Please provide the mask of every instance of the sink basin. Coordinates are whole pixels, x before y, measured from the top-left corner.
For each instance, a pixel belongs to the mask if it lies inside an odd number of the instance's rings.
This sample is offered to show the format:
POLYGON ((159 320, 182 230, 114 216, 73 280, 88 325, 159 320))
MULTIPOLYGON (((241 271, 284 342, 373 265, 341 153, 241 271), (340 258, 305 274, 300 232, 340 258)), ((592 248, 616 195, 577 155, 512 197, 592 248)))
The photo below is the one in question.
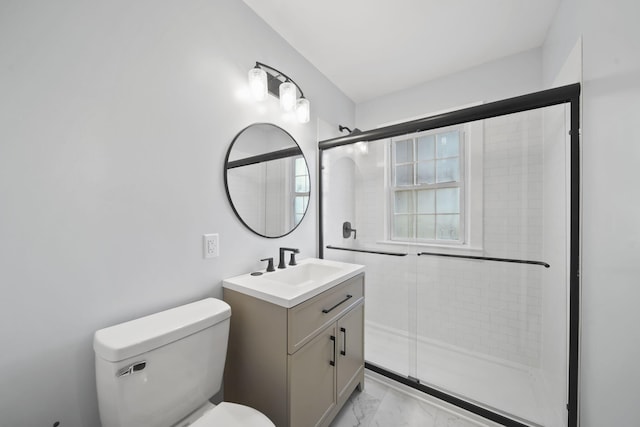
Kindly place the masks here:
POLYGON ((301 303, 314 296, 364 271, 364 266, 360 265, 314 258, 308 258, 299 261, 297 266, 289 266, 285 269, 279 269, 274 272, 267 272, 263 270, 263 274, 258 276, 246 274, 223 280, 223 287, 255 297, 281 306, 289 308, 301 303))
POLYGON ((269 274, 266 278, 270 280, 279 282, 293 286, 306 286, 310 282, 314 281, 319 282, 323 281, 332 276, 341 273, 341 268, 337 266, 329 265, 313 262, 305 262, 293 267, 276 271, 269 274))

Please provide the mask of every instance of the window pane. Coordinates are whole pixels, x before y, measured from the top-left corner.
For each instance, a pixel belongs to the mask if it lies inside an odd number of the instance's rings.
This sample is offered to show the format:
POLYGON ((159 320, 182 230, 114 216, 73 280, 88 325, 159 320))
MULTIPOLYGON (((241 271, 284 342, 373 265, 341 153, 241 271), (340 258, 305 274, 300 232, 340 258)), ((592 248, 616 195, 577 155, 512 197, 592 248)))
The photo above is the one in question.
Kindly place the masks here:
POLYGON ((394 228, 393 233, 394 237, 400 239, 404 239, 413 238, 413 223, 412 225, 413 215, 395 215, 394 218, 394 228))
POLYGON ((305 160, 301 157, 295 159, 295 175, 307 175, 308 173, 305 160))
POLYGON ((417 218, 417 238, 422 239, 428 239, 432 240, 435 239, 435 223, 436 215, 418 215, 417 218))
POLYGON ((465 173, 463 161, 464 140, 462 131, 456 127, 455 130, 439 132, 433 131, 422 136, 406 135, 392 142, 391 165, 392 187, 390 239, 410 241, 417 239, 424 242, 464 242, 463 229, 463 203, 461 199, 464 193, 462 177, 465 173))
POLYGON ((396 166, 396 186, 406 186, 414 184, 413 175, 413 164, 406 165, 396 166))
POLYGON ((304 175, 305 176, 296 176, 295 179, 295 192, 300 193, 310 192, 309 191, 309 181, 308 176, 304 175))
POLYGON ((442 240, 459 240, 459 234, 460 224, 459 215, 437 215, 436 223, 436 227, 437 239, 442 240))
POLYGON ((409 139, 411 140, 399 141, 395 143, 395 163, 402 163, 413 162, 413 140, 409 139))
POLYGON ((417 163, 418 184, 431 184, 435 183, 435 165, 434 161, 428 161, 422 162, 417 163))
POLYGON ((437 157, 439 158, 459 156, 459 132, 450 132, 446 133, 437 135, 437 157))
POLYGON ((395 208, 394 213, 413 213, 413 204, 412 191, 399 191, 395 193, 395 208))
POLYGON ((440 183, 445 182, 455 182, 459 181, 460 170, 459 165, 459 158, 455 158, 445 159, 436 161, 436 182, 440 183))
POLYGON ((447 188, 443 189, 438 189, 437 192, 436 197, 437 213, 460 213, 460 199, 459 195, 460 193, 459 188, 447 188))
POLYGON ((417 160, 430 160, 434 159, 435 155, 435 139, 433 135, 430 135, 418 138, 417 143, 417 160))
POLYGON ((295 199, 295 206, 294 208, 296 213, 304 214, 308 201, 308 196, 296 196, 295 199))
POLYGON ((435 213, 435 190, 418 190, 417 193, 417 213, 435 213))

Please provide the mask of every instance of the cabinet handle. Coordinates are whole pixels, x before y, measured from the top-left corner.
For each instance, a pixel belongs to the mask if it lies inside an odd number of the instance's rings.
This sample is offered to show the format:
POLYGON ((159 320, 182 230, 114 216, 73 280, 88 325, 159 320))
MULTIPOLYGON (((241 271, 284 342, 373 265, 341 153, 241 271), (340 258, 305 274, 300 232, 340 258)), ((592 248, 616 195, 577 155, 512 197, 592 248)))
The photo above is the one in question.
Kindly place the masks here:
POLYGON ((343 334, 343 349, 340 353, 342 354, 340 355, 346 356, 346 346, 347 348, 346 340, 347 342, 346 333, 346 329, 343 327, 341 327, 340 330, 343 334))
POLYGON ((333 360, 330 360, 329 363, 331 366, 335 366, 335 357, 336 345, 335 340, 336 342, 336 337, 332 335, 331 334, 330 338, 333 343, 333 349, 332 356, 333 360))
POLYGON ((328 309, 324 309, 321 311, 325 314, 329 313, 330 312, 348 300, 353 297, 352 295, 348 294, 347 294, 345 299, 339 302, 332 307, 328 309))

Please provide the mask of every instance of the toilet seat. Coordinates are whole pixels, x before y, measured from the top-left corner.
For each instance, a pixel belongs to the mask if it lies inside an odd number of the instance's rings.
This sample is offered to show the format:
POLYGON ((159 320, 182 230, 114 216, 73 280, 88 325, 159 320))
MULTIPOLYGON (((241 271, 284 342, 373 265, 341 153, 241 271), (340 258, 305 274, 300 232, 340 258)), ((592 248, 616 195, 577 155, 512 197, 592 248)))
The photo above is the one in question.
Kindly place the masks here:
POLYGON ((190 425, 192 427, 228 427, 235 426, 258 427, 275 427, 275 425, 262 413, 250 407, 238 404, 227 402, 222 402, 206 413, 190 425))

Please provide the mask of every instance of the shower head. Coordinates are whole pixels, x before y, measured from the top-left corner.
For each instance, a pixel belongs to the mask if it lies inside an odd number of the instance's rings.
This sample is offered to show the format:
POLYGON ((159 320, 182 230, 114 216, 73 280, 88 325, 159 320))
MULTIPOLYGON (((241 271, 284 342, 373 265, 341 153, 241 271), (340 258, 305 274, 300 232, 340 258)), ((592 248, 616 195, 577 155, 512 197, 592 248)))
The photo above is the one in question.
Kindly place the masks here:
POLYGON ((339 125, 338 127, 340 132, 347 131, 350 133, 348 134, 356 134, 361 133, 361 129, 360 131, 357 127, 352 130, 349 128, 345 126, 339 125))

